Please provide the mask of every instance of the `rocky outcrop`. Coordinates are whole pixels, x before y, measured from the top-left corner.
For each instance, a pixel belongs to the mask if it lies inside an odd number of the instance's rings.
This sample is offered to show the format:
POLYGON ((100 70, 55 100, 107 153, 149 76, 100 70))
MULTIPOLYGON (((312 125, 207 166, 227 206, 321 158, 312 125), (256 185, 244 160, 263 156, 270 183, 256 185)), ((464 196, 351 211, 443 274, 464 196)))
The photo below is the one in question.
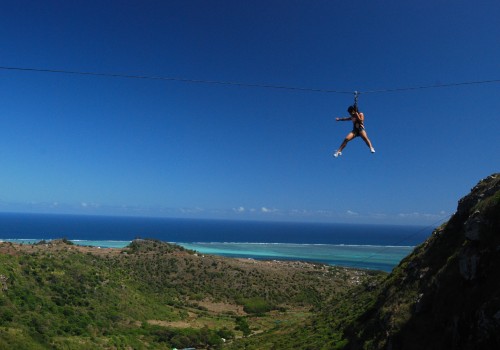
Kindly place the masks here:
POLYGON ((2 274, 0 274, 0 291, 6 291, 8 290, 8 286, 7 281, 8 281, 8 277, 2 274))
POLYGON ((456 212, 447 223, 436 229, 428 240, 414 250, 412 254, 401 262, 388 277, 379 295, 376 303, 346 332, 349 343, 346 349, 455 349, 459 350, 500 349, 500 174, 494 174, 476 184, 469 194, 460 200, 456 212))

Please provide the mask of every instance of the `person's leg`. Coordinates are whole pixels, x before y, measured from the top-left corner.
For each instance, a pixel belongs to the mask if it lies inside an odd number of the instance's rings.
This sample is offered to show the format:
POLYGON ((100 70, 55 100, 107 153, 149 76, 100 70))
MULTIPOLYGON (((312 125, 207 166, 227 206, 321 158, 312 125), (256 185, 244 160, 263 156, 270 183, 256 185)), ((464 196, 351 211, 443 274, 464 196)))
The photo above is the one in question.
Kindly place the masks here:
POLYGON ((350 132, 346 137, 341 145, 338 150, 340 152, 346 147, 347 143, 353 139, 355 135, 354 134, 353 132, 350 132))
POLYGON ((360 135, 370 149, 373 154, 375 151, 372 145, 370 140, 369 139, 365 130, 361 130, 360 133, 360 135))
POLYGON ((347 143, 355 137, 354 133, 352 132, 350 132, 345 138, 344 140, 337 151, 335 152, 334 153, 334 157, 337 157, 342 154, 342 150, 346 147, 347 143))

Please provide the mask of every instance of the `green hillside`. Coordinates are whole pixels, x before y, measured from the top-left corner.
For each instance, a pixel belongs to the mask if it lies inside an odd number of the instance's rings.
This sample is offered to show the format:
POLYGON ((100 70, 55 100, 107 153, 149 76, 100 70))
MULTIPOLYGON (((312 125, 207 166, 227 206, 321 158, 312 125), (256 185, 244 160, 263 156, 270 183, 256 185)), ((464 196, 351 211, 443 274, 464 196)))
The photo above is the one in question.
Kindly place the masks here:
POLYGON ((270 331, 277 323, 290 324, 299 323, 361 281, 376 278, 376 273, 298 262, 260 261, 204 256, 177 246, 152 240, 136 240, 126 249, 104 249, 76 246, 64 240, 30 245, 18 245, 10 243, 0 243, 0 349, 170 349, 175 347, 218 348, 243 338, 270 331))

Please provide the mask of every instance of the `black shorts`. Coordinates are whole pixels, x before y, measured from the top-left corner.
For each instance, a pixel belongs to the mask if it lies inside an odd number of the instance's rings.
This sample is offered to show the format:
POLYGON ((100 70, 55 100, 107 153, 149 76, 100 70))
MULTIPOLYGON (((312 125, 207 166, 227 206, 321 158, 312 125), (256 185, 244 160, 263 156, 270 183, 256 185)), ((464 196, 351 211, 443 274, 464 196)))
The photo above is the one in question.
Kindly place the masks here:
POLYGON ((360 132, 365 130, 364 127, 359 127, 361 128, 353 128, 352 132, 354 135, 354 137, 356 137, 360 136, 360 132))

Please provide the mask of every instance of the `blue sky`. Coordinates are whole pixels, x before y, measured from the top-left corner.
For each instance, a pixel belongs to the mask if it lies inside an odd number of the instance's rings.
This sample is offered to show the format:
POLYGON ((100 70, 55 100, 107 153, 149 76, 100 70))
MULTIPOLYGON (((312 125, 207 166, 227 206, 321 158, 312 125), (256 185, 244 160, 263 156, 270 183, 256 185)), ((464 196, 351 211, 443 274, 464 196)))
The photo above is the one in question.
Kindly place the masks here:
MULTIPOLYGON (((335 116, 346 116, 346 109, 353 101, 353 94, 345 94, 142 79, 133 79, 8 70, 0 69, 0 211, 266 220, 404 224, 431 224, 453 213, 459 200, 478 180, 499 171, 500 137, 500 82, 395 92, 361 93, 358 103, 366 118, 366 129, 377 152, 372 155, 360 138, 352 141, 338 160, 331 155, 351 129, 350 122, 334 122, 335 116)), ((1 66, 180 78, 346 91, 368 91, 500 79, 500 1, 487 1, 135 1, 21 1, 3 1, 0 16, 1 66)))

